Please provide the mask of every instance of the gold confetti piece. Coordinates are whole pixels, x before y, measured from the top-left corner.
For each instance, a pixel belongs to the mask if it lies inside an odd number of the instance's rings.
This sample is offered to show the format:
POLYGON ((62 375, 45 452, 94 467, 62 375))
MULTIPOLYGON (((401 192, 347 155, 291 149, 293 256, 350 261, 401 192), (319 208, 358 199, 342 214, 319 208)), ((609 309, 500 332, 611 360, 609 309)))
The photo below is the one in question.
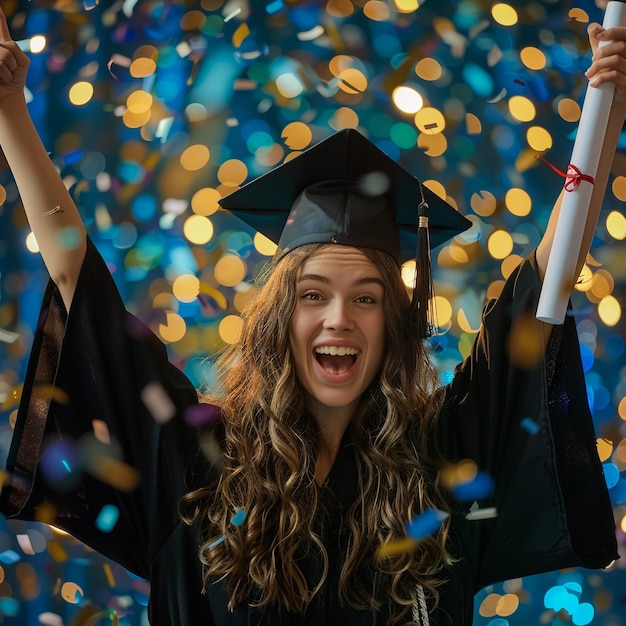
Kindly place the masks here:
POLYGON ((481 123, 479 119, 472 113, 467 113, 465 116, 465 126, 467 130, 467 135, 477 135, 481 133, 483 128, 481 123))
POLYGON ((217 289, 211 286, 201 282, 200 285, 200 293, 203 293, 213 298, 220 308, 224 310, 228 309, 228 304, 226 299, 224 295, 217 289))
POLYGON ((534 314, 529 313, 520 317, 513 323, 508 340, 508 351, 511 362, 517 367, 522 369, 531 370, 540 362, 543 357, 545 348, 545 341, 540 322, 535 318, 534 314))
POLYGON ((62 563, 68 560, 68 555, 63 546, 58 542, 53 540, 53 541, 48 542, 47 547, 48 552, 54 561, 58 563, 62 563))
POLYGON ((391 541, 379 547, 377 551, 377 556, 380 557, 391 556, 411 551, 417 546, 417 543, 414 539, 407 538, 391 541))
POLYGON ((38 522, 50 525, 54 524, 56 520, 56 509, 53 505, 48 503, 45 503, 37 506, 35 514, 35 520, 38 522))
POLYGON ((94 462, 89 464, 88 469, 91 473, 102 481, 117 489, 128 492, 133 491, 138 485, 140 481, 140 474, 136 469, 126 463, 110 457, 101 456, 94 462))
POLYGON ((69 403, 69 397, 67 393, 58 387, 51 385, 42 385, 33 387, 33 391, 32 395, 36 398, 41 399, 49 399, 53 400, 59 404, 65 405, 69 403))
POLYGON ((110 564, 106 563, 103 566, 103 567, 105 574, 108 583, 111 588, 114 588, 116 583, 115 580, 110 564))
POLYGON ((465 459, 453 464, 449 464, 442 468, 439 475, 441 483, 444 488, 449 490, 458 485, 470 482, 476 477, 478 470, 476 463, 470 459, 465 459))
POLYGON ((12 408, 18 405, 20 401, 22 393, 22 389, 23 385, 20 384, 12 389, 11 390, 4 399, 0 406, 0 410, 4 411, 12 408))
POLYGON ((239 26, 233 34, 232 38, 232 42, 235 48, 239 48, 242 44, 245 39, 250 35, 250 30, 246 22, 239 25, 239 26))
POLYGON ((84 593, 80 586, 75 583, 71 582, 67 582, 62 585, 61 590, 61 597, 67 602, 71 604, 78 604, 81 600, 84 594, 84 593))

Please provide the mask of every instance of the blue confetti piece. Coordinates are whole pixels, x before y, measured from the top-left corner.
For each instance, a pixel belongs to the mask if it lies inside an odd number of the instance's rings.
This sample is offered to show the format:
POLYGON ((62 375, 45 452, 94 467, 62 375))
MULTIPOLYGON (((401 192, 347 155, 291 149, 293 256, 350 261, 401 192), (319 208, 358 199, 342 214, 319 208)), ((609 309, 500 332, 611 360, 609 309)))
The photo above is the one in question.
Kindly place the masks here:
POLYGON ((569 593, 573 593, 576 594, 579 598, 582 593, 582 587, 579 583, 572 581, 568 582, 564 582, 563 587, 567 589, 569 593))
POLYGON ((489 73, 479 66, 473 63, 466 63, 462 69, 462 74, 464 79, 476 94, 482 97, 487 97, 492 94, 494 87, 494 83, 493 79, 489 73))
MULTIPOLYGON (((230 521, 235 527, 241 526, 245 520, 247 515, 245 511, 241 508, 237 508, 233 516, 230 521)), ((209 544, 208 549, 211 549, 223 543, 226 539, 226 535, 222 535, 221 537, 209 544)))
POLYGON ((221 537, 209 544, 208 549, 211 549, 219 545, 225 541, 227 536, 223 535, 221 537))
POLYGON ((83 158, 84 154, 81 148, 76 149, 62 155, 63 161, 65 165, 72 165, 80 162, 83 158))
POLYGON ((428 509, 405 525, 406 531, 408 536, 414 539, 421 539, 436 532, 439 528, 444 520, 448 517, 448 513, 434 509, 428 509))
POLYGON ((450 490, 456 498, 461 501, 469 501, 476 500, 488 497, 493 493, 494 485, 493 481, 489 475, 483 472, 478 472, 474 478, 470 481, 455 486, 450 490))
POLYGON ((585 372, 589 371, 592 367, 594 363, 595 357, 594 352, 589 347, 585 345, 580 345, 580 352, 583 369, 585 372))
POLYGON ((269 14, 274 14, 278 12, 285 7, 282 1, 283 0, 274 0, 266 5, 266 12, 269 14))
POLYGON ((542 77, 538 77, 530 80, 529 83, 530 88, 536 100, 543 102, 550 98, 550 92, 547 85, 545 81, 542 77))
POLYGON ((0 600, 0 613, 5 616, 16 616, 20 611, 20 603, 16 599, 8 597, 2 597, 0 600))
POLYGON ((568 594, 566 589, 561 586, 556 586, 549 589, 544 596, 544 606, 548 609, 552 609, 553 611, 558 612, 564 608, 565 600, 568 594))
POLYGON ((95 522, 96 527, 103 532, 110 532, 114 527, 119 517, 119 509, 113 505, 108 504, 103 506, 95 522))
POLYGON ((521 423, 521 426, 532 435, 536 435, 539 430, 539 425, 533 420, 529 418, 524 418, 521 423))
POLYGON ((608 488, 611 489, 617 485, 620 479, 620 472, 616 465, 610 463, 606 463, 602 465, 606 483, 608 488))
POLYGON ((236 510, 235 515, 231 518, 231 522, 234 526, 238 527, 239 526, 245 521, 246 517, 246 513, 243 509, 239 508, 237 509, 236 510))
POLYGON ((17 562, 21 560, 19 554, 12 550, 6 550, 0 553, 0 562, 7 564, 12 564, 17 562))
POLYGON ((452 370, 446 370, 442 372, 441 372, 439 376, 440 381, 443 386, 447 385, 451 383, 454 377, 454 371, 452 370))
POLYGON ((590 623, 593 619, 595 613, 594 608, 591 604, 587 603, 582 603, 577 609, 572 616, 572 623, 578 626, 585 626, 590 623))
POLYGON ((579 607, 579 601, 577 597, 571 593, 567 593, 564 599, 563 608, 570 616, 576 612, 579 607))

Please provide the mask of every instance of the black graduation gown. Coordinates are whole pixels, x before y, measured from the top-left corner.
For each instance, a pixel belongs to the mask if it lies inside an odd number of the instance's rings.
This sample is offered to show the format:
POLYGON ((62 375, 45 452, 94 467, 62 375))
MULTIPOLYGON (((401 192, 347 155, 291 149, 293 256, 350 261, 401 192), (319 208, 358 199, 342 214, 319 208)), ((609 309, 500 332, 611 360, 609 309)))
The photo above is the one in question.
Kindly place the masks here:
MULTIPOLYGON (((355 460, 347 437, 322 491, 329 513, 324 525, 324 537, 331 559, 327 581, 303 616, 273 609, 259 610, 241 606, 232 613, 227 612, 225 583, 214 583, 202 594, 202 571, 197 555, 199 538, 178 519, 177 505, 181 495, 217 479, 217 474, 198 449, 205 427, 190 427, 186 418, 198 399, 192 384, 168 359, 163 344, 125 309, 106 266, 90 242, 69 316, 53 284, 47 286, 7 465, 10 476, 1 493, 0 509, 5 516, 33 520, 40 504, 51 503, 58 513, 54 524, 151 583, 150 618, 153 626, 187 625, 306 624, 385 624, 385 615, 339 606, 336 584, 346 537, 341 524, 342 513, 357 496, 355 460), (142 398, 142 390, 156 388, 170 396, 176 410, 173 418, 155 421, 142 398), (50 478, 60 442, 75 452, 68 476, 50 478), (114 505, 120 515, 113 528, 102 528, 97 519, 106 505, 114 505), (105 422, 112 444, 94 442, 94 424, 105 422), (129 489, 133 468, 138 473, 139 484, 129 489), (98 463, 113 456, 118 465, 98 463)), ((495 507, 498 516, 478 521, 466 517, 473 502, 453 502, 450 550, 458 561, 449 569, 438 612, 430 615, 430 624, 461 626, 472 622, 474 593, 489 583, 570 566, 602 567, 617 557, 612 511, 596 450, 592 421, 587 405, 575 329, 571 319, 554 333, 545 359, 530 371, 515 368, 507 358, 506 345, 512 321, 535 308, 540 282, 529 259, 512 274, 499 300, 486 306, 482 328, 470 358, 457 370, 433 439, 449 460, 471 458, 496 481, 493 495, 476 503, 480 508, 495 507), (532 433, 521 426, 525 417, 533 420, 532 433)), ((314 575, 320 565, 313 560, 304 566, 314 575)))

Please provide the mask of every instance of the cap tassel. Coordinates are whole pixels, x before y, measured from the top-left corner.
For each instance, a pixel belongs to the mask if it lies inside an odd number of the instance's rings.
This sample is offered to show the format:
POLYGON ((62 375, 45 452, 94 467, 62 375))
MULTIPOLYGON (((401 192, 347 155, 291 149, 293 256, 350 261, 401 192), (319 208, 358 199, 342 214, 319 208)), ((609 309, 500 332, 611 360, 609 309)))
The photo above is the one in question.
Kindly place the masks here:
POLYGON ((423 338, 432 336, 435 327, 433 311, 433 285, 428 218, 428 205, 423 198, 418 207, 418 231, 416 257, 416 266, 417 272, 416 283, 413 294, 410 313, 418 335, 423 338))

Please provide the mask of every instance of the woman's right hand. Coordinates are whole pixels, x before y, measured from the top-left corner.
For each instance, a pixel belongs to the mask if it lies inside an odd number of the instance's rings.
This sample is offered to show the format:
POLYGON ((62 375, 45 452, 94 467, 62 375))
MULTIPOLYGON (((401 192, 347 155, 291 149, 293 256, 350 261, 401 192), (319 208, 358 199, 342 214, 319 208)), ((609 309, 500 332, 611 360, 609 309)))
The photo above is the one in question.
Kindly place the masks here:
POLYGON ((12 38, 4 12, 0 9, 0 107, 9 101, 11 101, 16 97, 23 97, 25 82, 30 61, 27 55, 23 52, 12 38))

